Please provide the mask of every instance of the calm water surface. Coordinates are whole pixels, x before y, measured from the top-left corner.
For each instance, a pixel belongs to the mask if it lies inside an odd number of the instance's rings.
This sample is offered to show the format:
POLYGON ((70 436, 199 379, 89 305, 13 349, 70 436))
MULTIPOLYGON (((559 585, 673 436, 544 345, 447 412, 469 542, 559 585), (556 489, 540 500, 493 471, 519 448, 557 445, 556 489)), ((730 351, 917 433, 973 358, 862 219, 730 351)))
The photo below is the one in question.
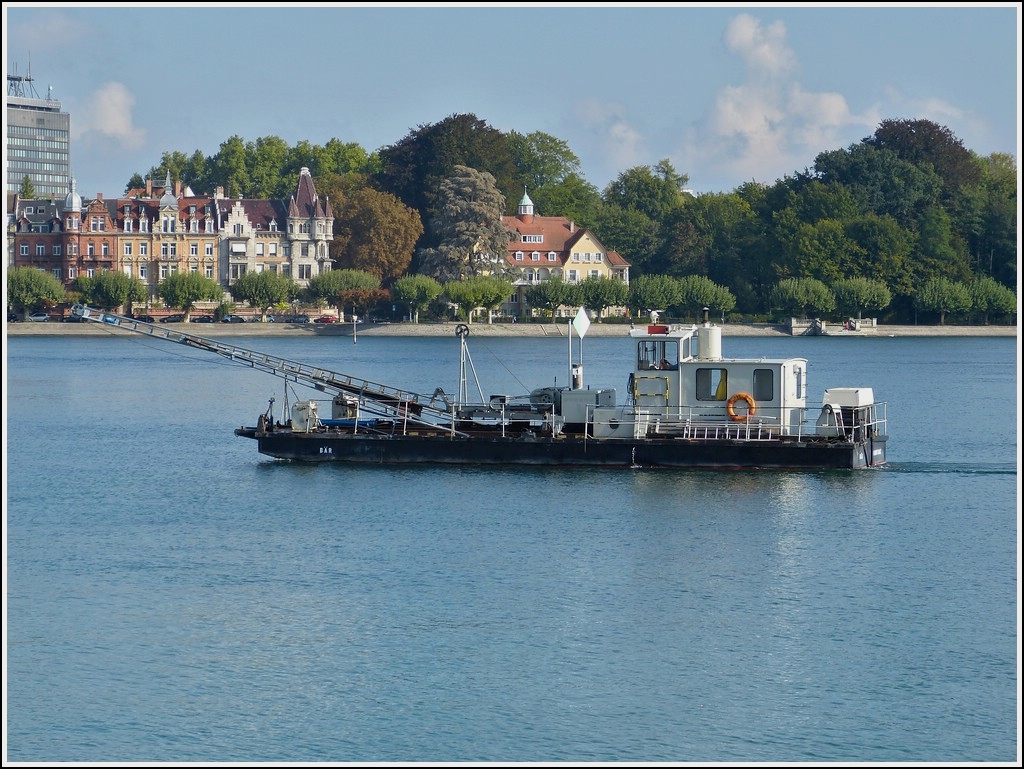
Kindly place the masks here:
MULTIPOLYGON (((231 431, 285 396, 283 382, 167 341, 114 337, 8 338, 6 366, 6 758, 12 761, 589 761, 1016 761, 1018 748, 1018 349, 1016 339, 723 339, 726 356, 807 356, 811 397, 831 386, 870 386, 889 404, 891 465, 881 470, 823 473, 344 467, 286 463, 263 457, 231 431)), ((458 393, 457 338, 244 338, 237 344, 415 391, 458 393)), ((565 340, 469 338, 473 363, 486 395, 568 382, 565 340)), ((584 339, 586 384, 625 387, 628 339, 584 339)))

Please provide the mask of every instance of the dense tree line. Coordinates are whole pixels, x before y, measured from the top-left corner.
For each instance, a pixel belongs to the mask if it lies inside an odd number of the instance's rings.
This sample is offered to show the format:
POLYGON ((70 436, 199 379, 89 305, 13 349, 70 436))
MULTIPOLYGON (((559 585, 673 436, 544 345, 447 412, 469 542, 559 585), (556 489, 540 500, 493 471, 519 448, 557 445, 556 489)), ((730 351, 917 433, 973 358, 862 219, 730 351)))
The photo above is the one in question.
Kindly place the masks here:
MULTIPOLYGON (((646 276, 701 277, 730 293, 740 314, 769 315, 794 305, 793 290, 804 297, 818 282, 831 292, 839 285, 846 306, 883 312, 883 321, 915 321, 919 312, 965 314, 954 300, 921 299, 960 286, 977 299, 977 282, 1010 290, 1017 284, 1016 164, 1013 155, 997 153, 983 158, 970 151, 946 128, 925 120, 884 120, 873 134, 845 149, 822 151, 812 167, 769 184, 747 183, 730 192, 694 196, 684 191, 689 180, 668 161, 626 169, 601 192, 584 179, 579 160, 565 142, 545 133, 503 133, 471 114, 459 114, 413 130, 399 141, 374 152, 333 139, 322 147, 302 141, 292 148, 275 135, 248 141, 233 135, 212 157, 168 151, 147 175, 161 180, 167 172, 199 193, 221 186, 231 197, 288 198, 301 167, 309 167, 320 193, 330 196, 335 213, 336 242, 331 248, 336 267, 370 272, 389 290, 400 278, 423 274, 443 282, 484 273, 481 250, 472 251, 471 235, 487 236, 493 248, 499 241, 494 217, 514 213, 525 189, 541 215, 570 217, 632 263, 631 281, 646 276), (861 280, 888 293, 889 302, 849 303, 850 280, 861 280), (483 216, 478 232, 466 232, 465 222, 483 216)), ((1007 320, 1005 293, 978 316, 1007 320)), ((821 296, 802 305, 812 309, 829 302, 821 296)), ((136 173, 127 187, 143 187, 144 179, 136 173)))

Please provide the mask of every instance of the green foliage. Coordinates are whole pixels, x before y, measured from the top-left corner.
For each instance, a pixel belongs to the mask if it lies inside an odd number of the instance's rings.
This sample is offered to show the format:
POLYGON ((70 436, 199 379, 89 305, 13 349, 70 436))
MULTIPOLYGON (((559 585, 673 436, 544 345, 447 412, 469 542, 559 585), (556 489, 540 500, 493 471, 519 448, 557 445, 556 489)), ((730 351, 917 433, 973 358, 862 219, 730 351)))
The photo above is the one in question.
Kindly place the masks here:
POLYGON ((342 311, 346 308, 351 308, 353 316, 364 315, 377 306, 390 301, 391 296, 389 291, 379 288, 356 288, 340 291, 333 303, 342 311))
POLYGON ((319 302, 338 307, 340 294, 351 291, 372 291, 380 288, 380 280, 375 275, 361 270, 341 269, 319 274, 311 279, 303 293, 307 301, 314 304, 319 302))
POLYGON ((565 141, 543 132, 536 132, 526 135, 511 130, 507 138, 510 153, 519 175, 532 197, 534 192, 560 184, 571 177, 579 178, 581 171, 580 160, 571 150, 565 141))
POLYGON ((944 324, 947 313, 960 314, 968 312, 972 305, 972 297, 969 288, 959 281, 953 281, 944 277, 935 277, 927 281, 914 295, 914 304, 917 309, 938 314, 940 324, 944 324))
POLYGON ((679 305, 693 313, 695 317, 700 317, 705 306, 718 314, 723 314, 731 311, 735 306, 736 302, 735 298, 729 289, 719 285, 704 276, 690 275, 679 278, 680 294, 679 305))
POLYGON ((683 174, 678 174, 667 159, 663 159, 653 169, 649 166, 634 167, 623 172, 605 188, 603 195, 604 203, 624 209, 637 211, 654 221, 659 221, 683 203, 683 190, 688 182, 688 177, 683 174))
POLYGON ((409 306, 411 316, 415 323, 419 323, 419 313, 427 307, 435 299, 443 293, 444 289, 440 283, 431 277, 423 275, 410 275, 398 279, 391 287, 391 295, 396 302, 400 302, 409 306))
POLYGON ((565 217, 583 227, 592 227, 602 206, 602 202, 597 188, 576 174, 572 174, 555 184, 529 190, 529 194, 535 205, 535 211, 540 215, 565 217))
POLYGON ((19 188, 19 196, 21 200, 31 200, 35 199, 35 194, 34 186, 30 177, 28 174, 24 175, 19 188))
POLYGON ((33 310, 52 306, 64 300, 66 295, 64 287, 60 280, 50 273, 31 267, 15 267, 7 271, 7 291, 6 300, 9 307, 20 310, 24 313, 33 310))
POLYGON ((626 306, 630 297, 628 285, 620 280, 606 276, 589 277, 578 284, 581 295, 581 304, 596 313, 598 322, 601 322, 604 310, 609 307, 626 306))
POLYGON ((1002 316, 1011 316, 1017 311, 1017 297, 1014 292, 989 276, 973 279, 968 286, 972 301, 973 310, 981 316, 984 324, 988 325, 991 315, 1002 316))
POLYGON ((564 306, 573 307, 582 305, 582 296, 578 284, 567 283, 561 277, 554 277, 547 281, 533 284, 526 288, 523 296, 531 307, 546 311, 552 318, 557 310, 564 306))
MULTIPOLYGON (((464 280, 452 281, 444 285, 444 289, 451 302, 458 306, 462 317, 466 319, 468 323, 472 322, 474 310, 481 308, 491 310, 507 300, 512 292, 512 284, 502 279, 490 276, 473 276, 464 280)), ((488 324, 492 321, 490 311, 487 315, 488 324)))
POLYGON ((471 277, 495 273, 502 276, 506 271, 506 256, 510 235, 501 222, 505 201, 491 175, 465 166, 455 166, 451 176, 442 181, 438 196, 439 214, 430 222, 438 246, 424 249, 420 254, 420 272, 431 276, 443 283, 471 277))
POLYGON ((261 321, 265 321, 270 308, 293 301, 298 297, 300 290, 298 283, 289 276, 267 270, 259 272, 247 272, 235 281, 230 287, 231 296, 237 300, 246 302, 252 307, 258 308, 261 313, 261 321))
POLYGON ((132 303, 145 301, 147 297, 147 288, 145 283, 139 279, 131 277, 124 273, 111 271, 102 273, 90 281, 88 293, 83 292, 89 304, 108 310, 123 307, 132 303))
POLYGON ((680 303, 682 296, 682 289, 679 281, 667 275, 643 275, 631 281, 629 285, 628 307, 640 316, 652 310, 666 311, 670 308, 680 303))
POLYGON ((830 285, 836 300, 836 308, 845 315, 851 315, 856 314, 857 319, 861 319, 863 310, 872 310, 879 311, 884 309, 890 304, 892 297, 891 293, 884 282, 861 277, 838 279, 830 285))
POLYGON ((217 281, 193 272, 179 272, 170 275, 158 284, 158 293, 167 305, 182 310, 188 321, 193 305, 198 301, 220 301, 223 296, 223 290, 217 281))
POLYGON ((790 312, 794 314, 799 313, 800 317, 806 317, 808 309, 816 313, 826 313, 832 311, 835 307, 835 298, 830 289, 819 280, 812 278, 790 278, 779 281, 771 290, 769 300, 772 307, 790 312))

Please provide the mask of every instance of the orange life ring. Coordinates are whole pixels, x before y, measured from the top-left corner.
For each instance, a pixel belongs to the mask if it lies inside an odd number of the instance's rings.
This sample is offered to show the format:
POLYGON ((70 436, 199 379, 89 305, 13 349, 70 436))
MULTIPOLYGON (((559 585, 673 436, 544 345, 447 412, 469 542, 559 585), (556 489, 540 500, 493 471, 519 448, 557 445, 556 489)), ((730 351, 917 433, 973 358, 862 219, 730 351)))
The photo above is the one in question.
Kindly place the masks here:
POLYGON ((740 392, 733 395, 727 402, 727 413, 730 420, 738 422, 745 422, 756 413, 756 403, 752 396, 744 392, 740 392), (735 404, 740 400, 744 400, 747 405, 747 414, 737 414, 735 410, 735 404))

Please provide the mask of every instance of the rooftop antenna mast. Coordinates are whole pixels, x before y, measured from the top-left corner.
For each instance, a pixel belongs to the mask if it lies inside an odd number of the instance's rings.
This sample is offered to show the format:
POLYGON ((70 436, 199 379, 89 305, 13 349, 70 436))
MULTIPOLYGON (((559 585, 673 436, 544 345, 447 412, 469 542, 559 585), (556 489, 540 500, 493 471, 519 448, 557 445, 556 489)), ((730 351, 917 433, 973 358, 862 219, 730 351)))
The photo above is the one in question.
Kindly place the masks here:
POLYGON ((39 99, 40 98, 35 90, 31 73, 31 65, 29 62, 29 69, 27 75, 21 75, 17 74, 17 64, 15 64, 15 74, 8 73, 7 77, 8 85, 8 96, 39 99))

